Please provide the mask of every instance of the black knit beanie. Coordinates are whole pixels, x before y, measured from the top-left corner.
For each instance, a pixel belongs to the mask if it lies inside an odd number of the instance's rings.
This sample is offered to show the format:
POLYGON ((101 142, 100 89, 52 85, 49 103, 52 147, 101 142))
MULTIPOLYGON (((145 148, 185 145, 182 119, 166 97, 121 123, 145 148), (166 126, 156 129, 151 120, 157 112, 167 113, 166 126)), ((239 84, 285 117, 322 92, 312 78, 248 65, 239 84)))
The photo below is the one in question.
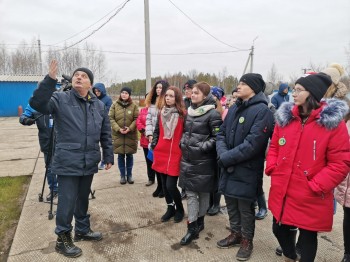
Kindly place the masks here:
POLYGON ((121 94, 123 91, 124 91, 128 93, 130 97, 131 95, 131 90, 132 92, 131 88, 127 87, 123 87, 120 91, 121 94))
POLYGON ((260 74, 252 73, 246 73, 248 74, 244 74, 240 79, 239 82, 243 82, 247 84, 254 92, 256 94, 265 90, 265 83, 261 75, 260 74))
POLYGON ((190 80, 189 80, 184 84, 183 89, 184 91, 187 87, 188 88, 192 89, 194 84, 198 83, 196 82, 198 81, 192 79, 190 80))
POLYGON ((308 76, 299 78, 295 83, 295 84, 299 84, 304 87, 307 91, 309 91, 314 98, 319 102, 323 97, 327 91, 327 90, 332 83, 332 82, 331 78, 327 75, 323 73, 317 73, 319 74, 309 75, 308 76))
POLYGON ((86 73, 88 76, 90 80, 92 86, 93 84, 94 77, 92 72, 88 68, 80 67, 82 68, 78 68, 73 72, 72 76, 74 76, 74 75, 77 71, 81 71, 86 73))

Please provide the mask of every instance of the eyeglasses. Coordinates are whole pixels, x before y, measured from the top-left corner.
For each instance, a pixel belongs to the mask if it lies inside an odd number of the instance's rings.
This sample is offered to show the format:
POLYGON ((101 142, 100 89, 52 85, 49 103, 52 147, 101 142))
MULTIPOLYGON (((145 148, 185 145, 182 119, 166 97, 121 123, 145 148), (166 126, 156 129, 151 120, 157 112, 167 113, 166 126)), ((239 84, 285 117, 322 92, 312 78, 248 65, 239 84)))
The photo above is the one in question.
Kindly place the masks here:
POLYGON ((306 91, 308 90, 296 89, 292 89, 292 94, 296 93, 294 94, 299 95, 301 92, 306 91))

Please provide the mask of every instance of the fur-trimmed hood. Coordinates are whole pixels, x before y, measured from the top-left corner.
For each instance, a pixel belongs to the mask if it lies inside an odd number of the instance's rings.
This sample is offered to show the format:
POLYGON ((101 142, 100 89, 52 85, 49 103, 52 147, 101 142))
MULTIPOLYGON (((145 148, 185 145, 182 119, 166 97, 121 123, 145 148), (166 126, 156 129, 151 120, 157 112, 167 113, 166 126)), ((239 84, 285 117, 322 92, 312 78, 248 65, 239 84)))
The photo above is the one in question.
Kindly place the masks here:
MULTIPOLYGON (((349 107, 346 102, 336 99, 332 98, 332 99, 321 100, 321 107, 318 114, 315 117, 318 124, 325 127, 326 129, 331 130, 337 127, 342 120, 343 120, 345 116, 349 111, 349 107)), ((292 120, 296 118, 295 114, 293 113, 295 105, 291 102, 287 102, 282 104, 275 114, 275 119, 277 124, 283 127, 287 126, 292 120)))

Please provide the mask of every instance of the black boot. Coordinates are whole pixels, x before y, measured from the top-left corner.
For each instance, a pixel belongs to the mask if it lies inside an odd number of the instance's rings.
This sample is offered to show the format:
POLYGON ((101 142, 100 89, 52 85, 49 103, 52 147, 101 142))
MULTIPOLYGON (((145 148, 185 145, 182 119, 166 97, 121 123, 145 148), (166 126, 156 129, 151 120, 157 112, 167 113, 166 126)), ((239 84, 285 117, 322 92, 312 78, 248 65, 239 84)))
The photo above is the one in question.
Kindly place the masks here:
POLYGON ((161 217, 161 221, 164 222, 169 221, 175 214, 175 209, 174 204, 168 204, 167 210, 165 214, 161 217))
POLYGON ((265 218, 267 215, 267 209, 265 195, 263 194, 259 196, 257 200, 258 204, 259 211, 256 213, 255 217, 257 220, 261 220, 265 218))
POLYGON ((212 205, 208 211, 207 210, 208 215, 213 216, 219 213, 220 209, 220 205, 221 193, 217 193, 219 192, 213 194, 213 196, 212 205))
POLYGON ((72 240, 71 234, 72 233, 69 232, 58 235, 58 237, 56 243, 55 249, 57 252, 62 254, 67 257, 77 257, 81 255, 82 254, 82 250, 79 247, 75 246, 72 240))
POLYGON ((157 187, 156 189, 152 194, 153 197, 159 197, 159 196, 161 192, 163 196, 164 196, 162 188, 162 184, 160 175, 157 173, 156 172, 157 183, 157 187))
POLYGON ((197 221, 198 229, 198 233, 203 230, 204 230, 204 216, 200 217, 198 217, 197 221))
POLYGON ((184 216, 184 209, 182 205, 180 206, 176 206, 176 209, 174 217, 174 222, 177 223, 181 222, 183 220, 184 216))
POLYGON ((193 222, 188 224, 188 230, 185 236, 181 239, 180 244, 183 245, 187 245, 191 243, 192 241, 193 240, 198 238, 199 237, 197 221, 193 221, 193 222))

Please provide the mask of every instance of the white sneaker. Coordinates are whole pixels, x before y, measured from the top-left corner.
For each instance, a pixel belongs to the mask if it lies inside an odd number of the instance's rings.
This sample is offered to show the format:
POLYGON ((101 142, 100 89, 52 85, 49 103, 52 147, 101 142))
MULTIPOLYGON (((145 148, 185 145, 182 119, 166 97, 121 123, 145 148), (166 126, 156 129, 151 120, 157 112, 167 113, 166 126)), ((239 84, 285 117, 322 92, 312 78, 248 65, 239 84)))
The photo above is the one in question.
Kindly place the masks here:
POLYGON ((103 164, 101 163, 98 167, 99 170, 104 170, 105 168, 105 164, 103 164))

